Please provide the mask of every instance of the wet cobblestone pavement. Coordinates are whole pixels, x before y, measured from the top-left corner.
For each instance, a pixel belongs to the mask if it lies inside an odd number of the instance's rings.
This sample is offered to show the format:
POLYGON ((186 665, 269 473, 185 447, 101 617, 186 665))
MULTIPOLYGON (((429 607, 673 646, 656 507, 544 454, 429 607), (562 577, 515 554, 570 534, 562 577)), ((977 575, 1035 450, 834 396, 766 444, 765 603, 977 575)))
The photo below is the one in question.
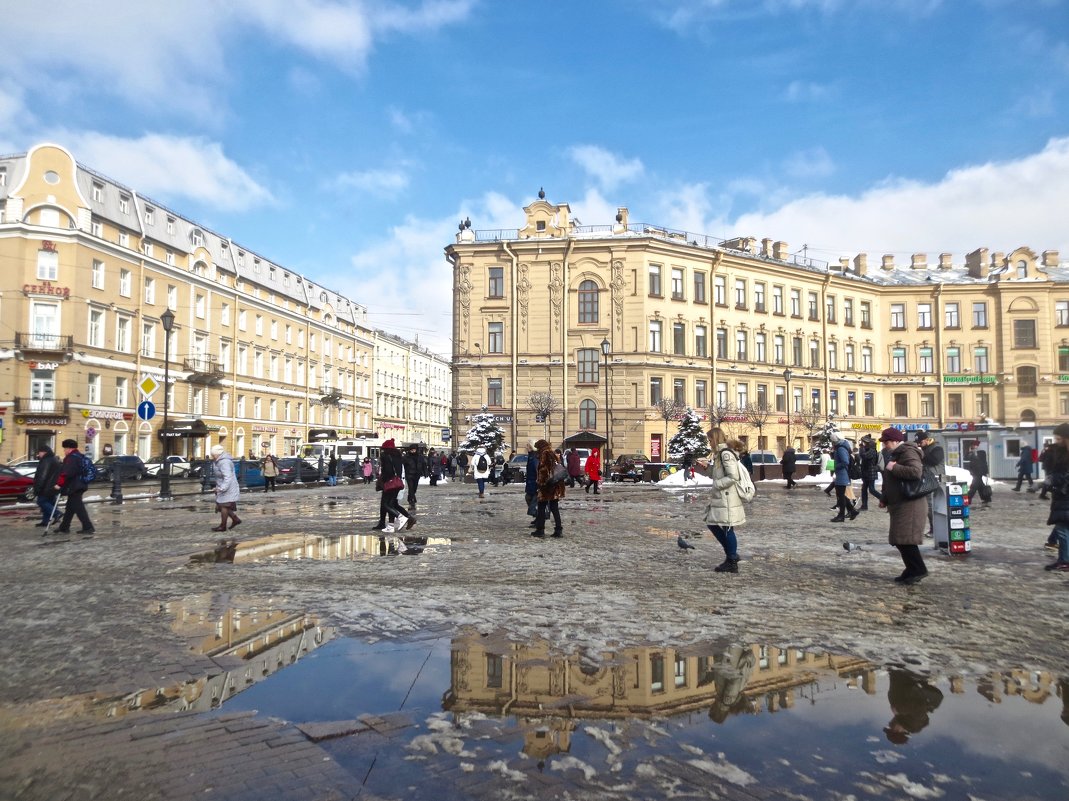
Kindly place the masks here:
MULTIPOLYGON (((776 483, 762 483, 740 537, 740 574, 715 574, 723 552, 701 525, 704 491, 667 491, 648 485, 609 485, 596 497, 572 489, 563 503, 564 539, 531 538, 520 485, 490 490, 481 502, 470 484, 420 488, 416 538, 380 544, 373 525, 379 496, 362 484, 242 495, 235 547, 223 550, 208 496, 91 504, 95 537, 40 537, 34 507, 0 507, 0 636, 0 799, 345 798, 969 798, 971 777, 933 769, 927 783, 905 778, 902 765, 844 781, 854 762, 826 770, 746 765, 709 732, 688 735, 687 714, 709 720, 721 698, 701 685, 702 664, 730 644, 752 645, 757 661, 776 653, 784 669, 817 659, 833 681, 876 696, 886 719, 888 669, 905 666, 932 679, 948 698, 962 686, 970 698, 1025 696, 1054 724, 1038 760, 1056 773, 1013 790, 971 791, 978 798, 1066 798, 1069 728, 1057 721, 1069 704, 1069 574, 1044 572, 1047 503, 999 485, 991 508, 973 511, 973 554, 952 558, 924 549, 931 575, 915 587, 893 584, 902 562, 886 542, 887 517, 873 508, 851 523, 831 524, 830 501, 813 486, 788 492, 776 483), (678 687, 694 691, 671 709, 621 688, 658 648, 672 650, 678 687), (486 686, 512 688, 511 699, 478 697, 474 673, 486 686), (508 654, 516 676, 494 674, 495 654, 508 654), (523 704, 545 672, 544 706, 523 704), (362 679, 359 692, 345 693, 347 669, 362 679), (657 744, 650 752, 620 751, 623 742, 657 744), (343 677, 334 685, 313 670, 318 664, 343 677), (697 547, 683 552, 675 542, 681 531, 697 547), (559 720, 583 718, 564 738, 559 720)), ((767 684, 762 696, 790 706, 813 683, 767 684)), ((931 718, 948 720, 949 700, 931 718)), ((671 659, 661 680, 673 684, 671 659)))

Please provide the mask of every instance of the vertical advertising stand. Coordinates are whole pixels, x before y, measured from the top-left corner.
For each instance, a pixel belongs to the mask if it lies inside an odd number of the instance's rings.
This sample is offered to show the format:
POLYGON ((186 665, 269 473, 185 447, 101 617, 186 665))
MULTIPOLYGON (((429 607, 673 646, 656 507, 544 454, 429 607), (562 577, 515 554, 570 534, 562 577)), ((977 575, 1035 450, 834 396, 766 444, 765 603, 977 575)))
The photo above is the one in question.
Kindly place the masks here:
POLYGON ((933 536, 936 547, 945 550, 952 555, 964 554, 971 551, 970 507, 966 482, 946 482, 942 488, 934 493, 932 498, 933 508, 933 536))

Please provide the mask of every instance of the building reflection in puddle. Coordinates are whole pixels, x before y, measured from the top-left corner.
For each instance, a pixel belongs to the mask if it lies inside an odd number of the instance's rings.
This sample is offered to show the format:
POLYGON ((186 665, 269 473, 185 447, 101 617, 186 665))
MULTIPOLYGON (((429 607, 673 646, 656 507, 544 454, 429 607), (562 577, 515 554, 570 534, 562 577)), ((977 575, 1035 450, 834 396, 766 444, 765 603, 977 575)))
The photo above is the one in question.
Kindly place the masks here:
POLYGON ((134 691, 122 697, 101 701, 99 705, 108 717, 144 710, 205 711, 218 707, 226 700, 294 663, 333 638, 333 630, 320 625, 317 619, 305 613, 284 610, 271 600, 236 598, 208 593, 158 604, 157 614, 170 619, 170 629, 188 642, 191 652, 212 658, 218 670, 188 681, 134 691))
POLYGON ((193 555, 191 563, 244 563, 268 560, 300 560, 305 559, 335 561, 350 560, 368 556, 419 555, 429 548, 452 545, 449 538, 402 535, 350 535, 326 536, 293 533, 266 536, 243 541, 221 541, 214 551, 193 555))

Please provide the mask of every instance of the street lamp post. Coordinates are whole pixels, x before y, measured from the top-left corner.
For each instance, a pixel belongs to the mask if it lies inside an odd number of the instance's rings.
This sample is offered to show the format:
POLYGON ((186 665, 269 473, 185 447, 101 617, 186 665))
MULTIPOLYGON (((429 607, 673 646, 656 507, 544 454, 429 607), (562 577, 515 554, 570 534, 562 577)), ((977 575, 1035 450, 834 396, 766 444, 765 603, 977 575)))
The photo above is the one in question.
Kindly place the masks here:
POLYGON ((607 468, 611 455, 611 451, 609 445, 611 433, 610 428, 609 393, 609 364, 608 360, 611 347, 611 343, 606 338, 600 343, 605 362, 605 375, 604 379, 605 387, 605 398, 606 438, 605 451, 603 461, 603 471, 607 468))
POLYGON ((783 376, 786 386, 785 395, 786 393, 785 401, 787 416, 787 438, 786 447, 792 447, 791 432, 791 404, 790 383, 792 376, 790 369, 788 368, 783 371, 783 376))
POLYGON ((170 334, 174 325, 175 315, 168 307, 161 315, 161 322, 165 335, 165 371, 164 392, 163 431, 163 460, 161 486, 159 497, 166 500, 171 498, 170 481, 170 464, 169 460, 170 450, 169 409, 169 374, 170 334))

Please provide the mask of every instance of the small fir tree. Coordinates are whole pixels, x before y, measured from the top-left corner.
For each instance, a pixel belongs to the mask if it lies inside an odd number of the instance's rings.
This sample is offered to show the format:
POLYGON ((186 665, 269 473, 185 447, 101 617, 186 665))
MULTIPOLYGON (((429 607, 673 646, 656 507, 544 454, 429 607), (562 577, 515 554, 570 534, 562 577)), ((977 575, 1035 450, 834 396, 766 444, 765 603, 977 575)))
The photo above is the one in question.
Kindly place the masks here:
POLYGON ((478 447, 484 447, 489 455, 495 455, 502 450, 504 441, 504 432, 495 420, 494 414, 487 411, 487 407, 483 406, 482 411, 472 417, 472 426, 468 431, 458 450, 473 454, 478 447))
POLYGON ((709 454, 710 450, 707 436, 703 430, 700 418, 693 410, 687 408, 680 419, 678 432, 668 441, 667 450, 669 459, 682 459, 685 453, 689 453, 694 458, 700 458, 709 454))
POLYGON ((820 463, 821 455, 833 452, 834 446, 831 435, 840 431, 839 427, 833 415, 829 415, 824 423, 815 425, 811 433, 812 438, 810 452, 813 463, 820 463))

